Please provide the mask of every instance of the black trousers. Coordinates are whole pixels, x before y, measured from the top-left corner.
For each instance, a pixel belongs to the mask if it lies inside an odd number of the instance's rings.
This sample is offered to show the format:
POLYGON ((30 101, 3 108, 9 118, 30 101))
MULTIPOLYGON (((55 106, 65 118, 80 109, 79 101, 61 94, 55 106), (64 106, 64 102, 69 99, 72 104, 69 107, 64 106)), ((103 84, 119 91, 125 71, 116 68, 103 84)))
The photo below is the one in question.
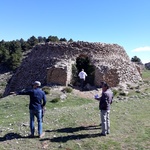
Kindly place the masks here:
POLYGON ((80 79, 80 86, 82 89, 83 91, 84 84, 85 79, 84 81, 84 79, 80 79))

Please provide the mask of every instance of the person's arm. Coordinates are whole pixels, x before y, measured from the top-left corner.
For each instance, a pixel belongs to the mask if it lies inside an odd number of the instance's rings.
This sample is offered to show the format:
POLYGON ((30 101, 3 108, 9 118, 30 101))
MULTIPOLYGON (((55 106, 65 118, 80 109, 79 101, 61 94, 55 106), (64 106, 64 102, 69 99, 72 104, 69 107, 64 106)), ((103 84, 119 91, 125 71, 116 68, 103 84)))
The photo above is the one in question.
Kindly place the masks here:
POLYGON ((111 93, 110 104, 112 104, 114 95, 113 96, 113 92, 111 93))
POLYGON ((14 92, 10 92, 10 94, 15 95, 29 95, 31 91, 25 91, 24 89, 18 92, 16 91, 14 92))
POLYGON ((78 75, 80 78, 80 73, 78 75))
POLYGON ((46 97, 44 92, 43 97, 43 102, 42 107, 44 108, 46 104, 46 97))
POLYGON ((26 91, 24 90, 18 92, 15 94, 20 95, 30 95, 31 91, 31 90, 26 91))

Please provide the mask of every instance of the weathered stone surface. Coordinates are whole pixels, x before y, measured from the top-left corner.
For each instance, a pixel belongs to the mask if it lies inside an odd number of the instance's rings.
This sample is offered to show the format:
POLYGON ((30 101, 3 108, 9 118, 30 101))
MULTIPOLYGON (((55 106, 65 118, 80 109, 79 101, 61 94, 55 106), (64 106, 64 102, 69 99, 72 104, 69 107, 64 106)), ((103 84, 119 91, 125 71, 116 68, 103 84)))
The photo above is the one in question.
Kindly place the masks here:
POLYGON ((56 84, 60 83, 58 84, 62 85, 66 85, 67 77, 67 68, 62 68, 53 67, 46 69, 48 70, 47 73, 47 83, 56 84))
POLYGON ((137 83, 142 79, 134 63, 131 62, 127 54, 124 49, 120 46, 116 44, 96 43, 83 42, 79 41, 80 42, 72 42, 50 43, 52 42, 36 45, 23 61, 21 65, 11 79, 5 90, 4 95, 8 95, 10 91, 14 91, 25 88, 30 86, 33 81, 37 80, 41 81, 42 85, 50 84, 51 83, 55 83, 63 85, 67 85, 71 82, 72 74, 72 64, 75 64, 78 57, 82 55, 86 56, 91 60, 91 64, 95 66, 95 82, 94 80, 95 85, 99 85, 100 81, 105 81, 109 83, 113 87, 117 86, 118 84, 130 82, 137 83))

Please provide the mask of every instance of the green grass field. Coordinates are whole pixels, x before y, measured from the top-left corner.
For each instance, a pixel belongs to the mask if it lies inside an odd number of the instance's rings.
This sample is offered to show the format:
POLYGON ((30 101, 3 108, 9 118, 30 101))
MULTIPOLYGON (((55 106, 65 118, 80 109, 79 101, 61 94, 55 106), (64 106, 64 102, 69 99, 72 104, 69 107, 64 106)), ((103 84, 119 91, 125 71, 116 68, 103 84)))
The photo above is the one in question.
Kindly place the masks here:
MULTIPOLYGON (((27 137, 30 132, 29 127, 28 96, 13 96, 13 95, 0 99, 0 150, 30 150, 42 149, 55 150, 87 150, 146 150, 150 149, 150 116, 149 118, 150 110, 150 96, 142 96, 139 98, 132 98, 128 100, 114 101, 111 108, 111 134, 105 137, 100 137, 99 134, 101 131, 98 106, 98 102, 93 99, 86 99, 80 98, 74 95, 69 93, 66 100, 55 103, 51 103, 52 95, 47 95, 47 109, 44 118, 43 129, 45 132, 45 137, 41 139, 37 138, 29 138, 27 137)), ((146 72, 144 76, 144 80, 149 82, 150 72, 146 72)), ((131 94, 134 96, 137 94, 136 92, 131 94)), ((38 123, 35 123, 36 128, 38 123)), ((36 135, 37 133, 37 127, 36 129, 36 135)), ((149 91, 150 88, 146 90, 149 91)))

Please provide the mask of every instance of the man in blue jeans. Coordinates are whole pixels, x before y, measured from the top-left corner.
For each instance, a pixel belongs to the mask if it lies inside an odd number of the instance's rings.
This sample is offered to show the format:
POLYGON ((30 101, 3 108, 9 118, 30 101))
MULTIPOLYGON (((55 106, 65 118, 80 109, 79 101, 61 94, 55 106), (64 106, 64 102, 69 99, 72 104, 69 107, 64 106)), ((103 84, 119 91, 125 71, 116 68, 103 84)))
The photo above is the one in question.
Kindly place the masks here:
POLYGON ((30 97, 29 109, 30 115, 30 129, 31 133, 30 137, 34 137, 35 128, 34 125, 34 116, 36 116, 38 124, 38 137, 41 138, 46 134, 42 131, 42 111, 44 108, 46 104, 46 99, 45 92, 40 89, 41 83, 39 81, 35 81, 33 84, 33 88, 31 90, 25 91, 21 91, 16 94, 21 95, 29 95, 30 97))

